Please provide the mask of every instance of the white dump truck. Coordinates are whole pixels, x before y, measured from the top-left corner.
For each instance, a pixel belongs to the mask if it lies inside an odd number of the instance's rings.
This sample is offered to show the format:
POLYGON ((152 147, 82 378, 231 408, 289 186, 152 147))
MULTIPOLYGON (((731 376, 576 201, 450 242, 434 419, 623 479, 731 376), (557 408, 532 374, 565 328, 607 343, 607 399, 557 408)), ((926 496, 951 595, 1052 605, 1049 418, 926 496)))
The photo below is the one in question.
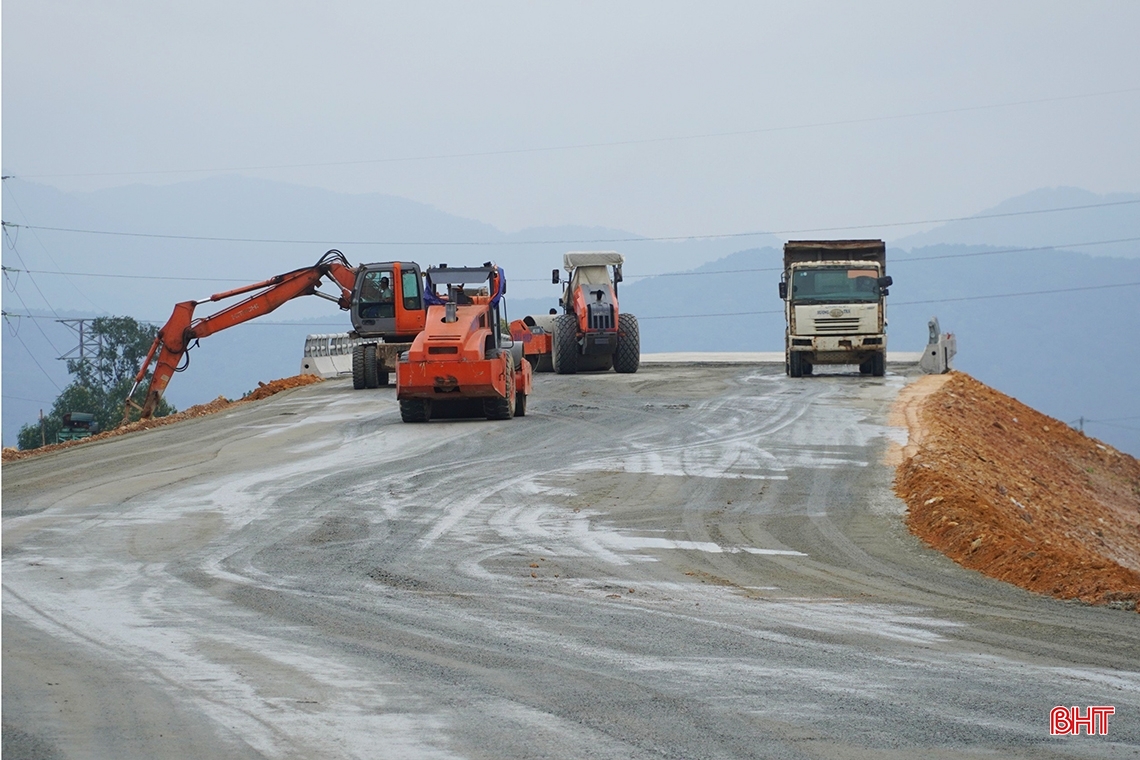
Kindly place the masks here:
POLYGON ((786 372, 791 377, 810 375, 817 364, 858 365, 861 373, 881 377, 885 370, 886 346, 886 324, 885 301, 892 278, 886 275, 886 252, 882 240, 828 240, 824 241, 787 241, 784 250, 784 269, 779 286, 780 297, 785 301, 786 327, 786 372))

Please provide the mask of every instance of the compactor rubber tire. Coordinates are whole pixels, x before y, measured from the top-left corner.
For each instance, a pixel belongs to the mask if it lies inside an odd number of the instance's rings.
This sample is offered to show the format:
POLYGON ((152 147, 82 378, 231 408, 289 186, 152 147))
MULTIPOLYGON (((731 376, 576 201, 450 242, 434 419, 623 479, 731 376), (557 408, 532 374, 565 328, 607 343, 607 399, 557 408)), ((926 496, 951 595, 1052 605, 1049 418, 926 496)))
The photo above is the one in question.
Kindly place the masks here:
POLYGON ((374 344, 365 344, 363 347, 363 368, 364 384, 366 388, 375 388, 379 387, 379 380, 377 371, 376 352, 376 348, 374 344))
POLYGON ((875 377, 883 377, 885 374, 885 355, 882 353, 875 353, 870 361, 871 363, 871 374, 875 377))
POLYGON ((425 422, 430 421, 431 415, 431 401, 427 399, 405 399, 399 401, 401 418, 404 423, 425 422))
POLYGON ((364 361, 364 345, 357 345, 353 347, 352 362, 353 388, 357 390, 365 388, 364 361))
POLYGON ((577 372, 578 365, 577 319, 571 314, 562 314, 555 318, 553 326, 552 367, 556 374, 573 374, 577 372))
POLYGON ((619 332, 615 351, 613 355, 613 369, 619 373, 636 373, 640 363, 640 347, 639 326, 637 318, 633 314, 620 313, 618 319, 619 332))
POLYGON ((526 415, 527 395, 520 391, 516 395, 514 417, 523 417, 526 415))
POLYGON ((790 352, 788 360, 788 375, 793 378, 799 378, 803 376, 803 372, 802 353, 798 352, 790 352))
POLYGON ((516 410, 515 387, 513 371, 507 377, 506 397, 497 396, 485 398, 483 403, 485 416, 489 420, 510 420, 514 415, 516 410))

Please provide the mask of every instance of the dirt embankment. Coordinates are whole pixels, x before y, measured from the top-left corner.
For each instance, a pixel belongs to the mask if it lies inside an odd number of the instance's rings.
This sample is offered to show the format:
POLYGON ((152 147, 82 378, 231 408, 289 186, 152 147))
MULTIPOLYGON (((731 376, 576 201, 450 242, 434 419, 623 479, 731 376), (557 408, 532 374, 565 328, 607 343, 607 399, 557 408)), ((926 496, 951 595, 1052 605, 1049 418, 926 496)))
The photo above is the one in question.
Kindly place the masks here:
POLYGON ((1140 462, 960 373, 922 378, 899 394, 893 422, 908 427, 910 438, 897 469, 896 491, 908 506, 908 528, 922 540, 964 566, 1027 589, 1057 597, 1135 609, 1140 601, 1140 462))
POLYGON ((2 453, 2 462, 15 461, 95 441, 176 423, 185 420, 199 417, 225 410, 237 405, 266 398, 282 391, 322 381, 318 375, 298 375, 265 383, 259 382, 257 389, 238 400, 232 401, 220 396, 216 399, 205 404, 192 406, 185 410, 168 416, 136 421, 90 437, 28 450, 20 450, 16 448, 3 448, 2 453))

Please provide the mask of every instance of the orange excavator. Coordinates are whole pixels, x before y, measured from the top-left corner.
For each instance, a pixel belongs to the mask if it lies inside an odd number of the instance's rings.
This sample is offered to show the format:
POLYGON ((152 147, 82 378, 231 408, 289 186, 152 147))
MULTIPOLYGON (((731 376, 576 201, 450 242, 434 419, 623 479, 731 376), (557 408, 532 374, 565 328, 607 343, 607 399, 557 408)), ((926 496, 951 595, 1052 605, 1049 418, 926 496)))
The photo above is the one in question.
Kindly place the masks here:
POLYGON ((481 267, 433 267, 426 270, 425 300, 428 304, 425 326, 406 353, 401 354, 397 367, 397 395, 403 422, 427 422, 433 417, 460 417, 480 416, 502 420, 525 415, 527 398, 532 389, 532 367, 523 356, 522 343, 513 341, 502 319, 501 302, 506 290, 505 276, 501 268, 487 262, 481 267), (436 293, 438 287, 446 288, 446 294, 436 293))
POLYGON ((294 270, 254 284, 212 295, 207 299, 177 303, 168 321, 159 331, 136 377, 124 410, 124 423, 133 408, 139 410, 142 420, 151 416, 174 373, 185 369, 183 363, 188 351, 199 339, 269 313, 293 298, 306 295, 315 295, 337 303, 342 310, 350 310, 354 337, 363 339, 354 354, 354 386, 358 388, 387 384, 387 370, 393 369, 398 351, 409 349, 411 340, 424 328, 425 316, 421 271, 418 265, 410 262, 389 262, 352 266, 340 251, 334 249, 327 252, 312 266, 294 270), (208 317, 194 318, 195 307, 249 293, 253 295, 208 317), (132 400, 136 390, 145 378, 152 361, 157 362, 142 406, 132 400), (317 288, 326 277, 339 287, 339 294, 325 293, 317 288))

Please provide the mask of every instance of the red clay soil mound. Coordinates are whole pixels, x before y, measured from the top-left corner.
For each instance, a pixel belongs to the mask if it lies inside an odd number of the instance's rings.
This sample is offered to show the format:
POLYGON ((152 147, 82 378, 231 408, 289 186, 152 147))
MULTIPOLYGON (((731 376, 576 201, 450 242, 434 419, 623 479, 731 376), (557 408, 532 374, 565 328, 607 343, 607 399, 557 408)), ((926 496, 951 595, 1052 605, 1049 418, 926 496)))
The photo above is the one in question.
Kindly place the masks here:
POLYGON ((212 414, 244 403, 263 399, 285 390, 320 382, 323 379, 315 375, 298 375, 265 383, 259 381, 258 388, 235 402, 220 396, 214 400, 205 404, 192 406, 185 410, 168 416, 136 421, 90 437, 28 450, 21 450, 14 448, 4 448, 2 452, 2 462, 16 461, 41 454, 56 451, 93 441, 101 440, 134 432, 172 424, 186 420, 212 414))
POLYGON ((1134 609, 1140 601, 1140 462, 958 372, 947 378, 922 378, 913 393, 901 395, 896 411, 906 414, 911 439, 896 475, 896 491, 908 506, 908 527, 917 537, 962 565, 1029 590, 1061 598, 1134 609))

